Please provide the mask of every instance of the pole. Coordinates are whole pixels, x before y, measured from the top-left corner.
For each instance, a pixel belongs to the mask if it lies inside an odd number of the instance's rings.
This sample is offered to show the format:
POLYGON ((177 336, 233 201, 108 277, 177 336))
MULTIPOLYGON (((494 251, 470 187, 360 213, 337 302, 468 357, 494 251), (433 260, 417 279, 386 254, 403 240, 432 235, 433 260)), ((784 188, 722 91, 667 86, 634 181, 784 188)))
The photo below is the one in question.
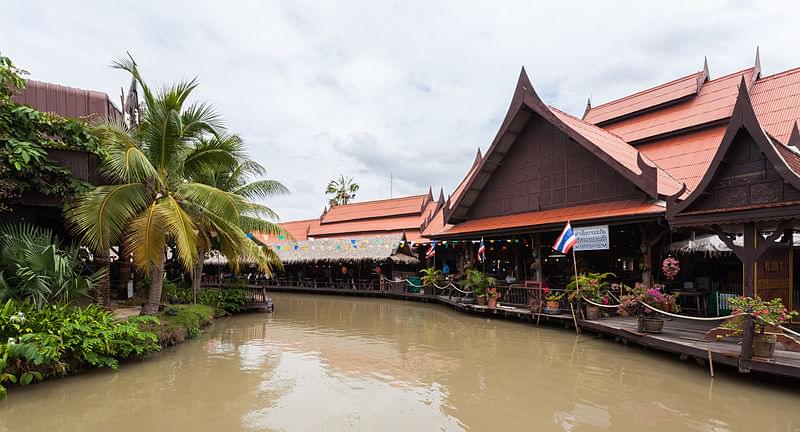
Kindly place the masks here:
MULTIPOLYGON (((580 293, 580 289, 578 280, 577 263, 575 253, 575 249, 573 245, 572 249, 573 261, 575 275, 576 289, 576 293, 580 293)), ((580 335, 580 329, 579 329, 575 313, 572 302, 570 300, 570 306, 573 318, 574 323, 576 327, 576 333, 580 335)))

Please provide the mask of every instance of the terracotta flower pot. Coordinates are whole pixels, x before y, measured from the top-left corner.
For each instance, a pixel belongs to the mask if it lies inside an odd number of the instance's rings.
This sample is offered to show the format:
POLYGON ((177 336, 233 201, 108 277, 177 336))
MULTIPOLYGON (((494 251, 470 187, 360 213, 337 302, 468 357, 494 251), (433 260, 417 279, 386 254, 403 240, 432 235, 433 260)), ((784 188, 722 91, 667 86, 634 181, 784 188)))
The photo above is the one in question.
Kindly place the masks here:
POLYGON ((584 317, 588 320, 598 320, 600 317, 601 312, 600 311, 600 307, 588 304, 585 307, 586 316, 584 317))
POLYGON ((774 358, 774 354, 776 342, 775 337, 770 335, 759 334, 755 334, 753 340, 753 356, 756 357, 770 359, 774 358))
POLYGON ((497 305, 497 300, 498 300, 495 296, 494 298, 490 297, 488 299, 488 307, 491 309, 495 309, 497 305))
POLYGON ((559 301, 547 301, 545 307, 544 313, 547 314, 555 315, 560 313, 559 301))
POLYGON ((482 306, 486 304, 486 297, 484 296, 477 296, 476 299, 476 304, 482 306))

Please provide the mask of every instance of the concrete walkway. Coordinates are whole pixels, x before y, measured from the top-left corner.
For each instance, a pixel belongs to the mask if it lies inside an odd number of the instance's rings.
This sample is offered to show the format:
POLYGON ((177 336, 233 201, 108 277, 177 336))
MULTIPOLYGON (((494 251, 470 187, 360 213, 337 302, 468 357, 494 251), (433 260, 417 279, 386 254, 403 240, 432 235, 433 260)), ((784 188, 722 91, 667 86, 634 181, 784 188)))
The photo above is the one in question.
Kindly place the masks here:
POLYGON ((141 306, 136 306, 132 307, 124 307, 112 310, 114 315, 118 321, 122 321, 132 316, 139 315, 141 311, 141 306))

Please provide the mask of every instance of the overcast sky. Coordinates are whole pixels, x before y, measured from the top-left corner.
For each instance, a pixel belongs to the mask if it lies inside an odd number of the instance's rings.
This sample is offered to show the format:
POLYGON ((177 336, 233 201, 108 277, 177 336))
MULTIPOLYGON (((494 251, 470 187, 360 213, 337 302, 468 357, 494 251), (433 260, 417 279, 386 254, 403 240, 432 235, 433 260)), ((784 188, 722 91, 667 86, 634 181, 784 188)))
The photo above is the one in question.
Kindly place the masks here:
POLYGON ((268 202, 285 220, 318 217, 327 201, 323 192, 328 181, 341 173, 355 178, 361 187, 357 200, 389 198, 391 173, 394 196, 425 193, 430 185, 451 192, 468 169, 477 148, 487 149, 506 111, 520 68, 523 64, 544 102, 580 116, 590 94, 595 105, 700 70, 704 56, 708 56, 712 78, 752 66, 756 46, 760 44, 764 75, 800 66, 800 2, 701 1, 663 2, 520 2, 344 1, 233 2, 226 8, 219 2, 112 1, 78 2, 1 1, 0 50, 37 79, 71 86, 105 91, 116 101, 130 77, 108 66, 113 59, 131 51, 150 85, 198 76, 201 84, 196 94, 213 103, 225 118, 228 128, 244 137, 253 156, 269 169, 269 176, 285 183, 293 194, 268 202))

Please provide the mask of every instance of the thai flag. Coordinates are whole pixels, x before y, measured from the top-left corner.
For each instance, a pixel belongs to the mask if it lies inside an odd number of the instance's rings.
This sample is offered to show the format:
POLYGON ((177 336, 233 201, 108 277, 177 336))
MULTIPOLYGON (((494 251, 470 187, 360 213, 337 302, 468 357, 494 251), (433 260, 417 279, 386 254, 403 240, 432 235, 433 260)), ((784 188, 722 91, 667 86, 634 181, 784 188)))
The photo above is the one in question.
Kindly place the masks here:
POLYGON ((429 248, 426 253, 426 258, 431 258, 435 256, 436 240, 432 240, 429 248))
POLYGON ((568 253, 573 246, 577 243, 577 238, 574 233, 571 226, 570 222, 568 221, 565 226, 563 230, 556 240, 552 248, 564 254, 568 253))
POLYGON ((486 250, 483 239, 482 237, 481 240, 477 253, 477 256, 478 262, 482 262, 486 259, 486 255, 485 254, 486 250))

